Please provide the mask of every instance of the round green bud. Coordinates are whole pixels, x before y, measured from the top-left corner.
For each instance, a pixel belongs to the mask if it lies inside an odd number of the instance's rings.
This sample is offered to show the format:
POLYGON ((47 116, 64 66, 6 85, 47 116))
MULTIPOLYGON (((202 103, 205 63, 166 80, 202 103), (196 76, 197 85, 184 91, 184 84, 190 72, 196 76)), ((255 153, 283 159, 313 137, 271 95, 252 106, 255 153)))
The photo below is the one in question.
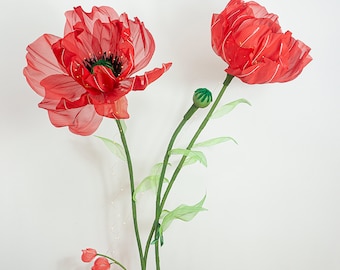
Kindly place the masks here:
POLYGON ((193 100, 195 106, 199 108, 204 108, 208 106, 212 101, 212 95, 210 91, 208 89, 204 88, 200 88, 194 91, 193 100))

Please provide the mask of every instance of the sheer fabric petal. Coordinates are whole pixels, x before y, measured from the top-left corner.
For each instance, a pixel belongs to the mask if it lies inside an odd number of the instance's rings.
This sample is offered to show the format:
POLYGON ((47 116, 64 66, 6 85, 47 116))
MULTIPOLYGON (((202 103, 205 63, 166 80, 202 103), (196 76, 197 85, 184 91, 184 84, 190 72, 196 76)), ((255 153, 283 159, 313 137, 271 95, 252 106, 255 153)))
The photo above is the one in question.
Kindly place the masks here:
POLYGON ((45 34, 39 38, 27 47, 27 56, 26 54, 27 65, 23 71, 27 81, 33 90, 37 92, 40 96, 44 96, 45 92, 44 87, 40 85, 40 81, 44 79, 52 74, 64 74, 64 71, 60 65, 55 57, 51 48, 52 44, 58 41, 61 38, 53 35, 45 34))
POLYGON ((102 121, 102 117, 97 114, 91 105, 86 105, 88 106, 73 109, 69 109, 60 111, 54 110, 48 110, 48 114, 51 122, 55 127, 63 127, 68 126, 70 131, 76 134, 84 136, 90 135, 94 133, 97 129, 102 121))

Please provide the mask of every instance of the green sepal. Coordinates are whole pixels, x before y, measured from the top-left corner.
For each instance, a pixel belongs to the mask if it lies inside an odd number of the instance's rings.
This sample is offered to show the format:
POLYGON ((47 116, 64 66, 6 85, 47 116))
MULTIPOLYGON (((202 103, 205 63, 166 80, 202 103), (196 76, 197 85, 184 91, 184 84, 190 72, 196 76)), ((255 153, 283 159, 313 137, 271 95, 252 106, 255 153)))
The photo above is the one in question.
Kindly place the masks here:
POLYGON ((247 104, 251 106, 250 102, 249 102, 245 99, 241 98, 243 99, 239 99, 224 105, 215 111, 210 118, 210 119, 214 119, 219 118, 227 114, 233 110, 236 106, 242 103, 243 103, 247 104))
POLYGON ((151 243, 152 245, 156 244, 159 240, 160 241, 160 245, 163 246, 164 242, 164 238, 163 233, 161 230, 161 226, 158 222, 157 228, 155 232, 155 237, 153 241, 151 243))
POLYGON ((119 158, 124 161, 126 161, 126 157, 124 149, 122 145, 114 141, 107 138, 102 137, 98 136, 94 136, 102 140, 109 150, 115 155, 119 158))

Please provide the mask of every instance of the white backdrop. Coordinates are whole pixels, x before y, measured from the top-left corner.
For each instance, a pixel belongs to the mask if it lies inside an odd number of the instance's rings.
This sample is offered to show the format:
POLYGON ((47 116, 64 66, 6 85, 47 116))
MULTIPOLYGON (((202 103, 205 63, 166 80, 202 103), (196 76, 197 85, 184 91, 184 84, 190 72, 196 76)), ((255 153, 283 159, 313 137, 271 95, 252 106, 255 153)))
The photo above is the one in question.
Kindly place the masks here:
MULTIPOLYGON (((91 247, 115 257, 132 269, 139 269, 136 248, 133 241, 125 164, 112 155, 95 136, 83 137, 72 134, 65 128, 57 129, 51 125, 45 111, 36 107, 41 99, 27 85, 21 71, 25 65, 25 47, 43 33, 63 34, 64 12, 80 4, 88 12, 93 5, 111 5, 118 13, 127 12, 131 18, 138 16, 152 33, 156 42, 156 51, 149 69, 168 61, 174 62, 172 69, 143 92, 129 94, 128 138, 133 156, 138 182, 147 175, 151 166, 162 159, 165 146, 173 129, 191 102, 192 92, 199 87, 206 87, 217 93, 224 79, 224 62, 214 54, 210 46, 210 22, 212 13, 221 11, 227 4, 226 0, 205 1, 183 0, 69 1, 14 1, 2 3, 1 27, 1 89, 0 192, 0 269, 90 270, 90 266, 80 261, 81 248, 91 247)), ((226 117, 212 122, 201 138, 205 139, 217 136, 233 136, 240 144, 226 143, 206 150, 208 169, 197 165, 185 168, 169 200, 169 209, 181 203, 194 204, 207 194, 205 207, 209 210, 200 214, 191 223, 175 222, 165 234, 165 245, 161 249, 163 270, 207 269, 254 270, 340 270, 340 202, 339 165, 340 151, 339 62, 339 43, 338 0, 329 0, 325 9, 324 2, 313 0, 260 0, 270 12, 278 13, 283 31, 290 29, 295 37, 302 40, 312 48, 311 54, 314 59, 297 79, 286 84, 246 85, 235 78, 222 104, 240 98, 248 99, 253 106, 241 105, 226 117)), ((143 206, 142 233, 146 233, 153 210, 151 192, 140 195, 139 201, 143 206)), ((115 123, 106 119, 95 134, 119 140, 115 123)), ((203 115, 202 111, 190 123, 184 134, 189 136, 203 115)), ((180 139, 179 144, 185 145, 185 139, 180 139)))

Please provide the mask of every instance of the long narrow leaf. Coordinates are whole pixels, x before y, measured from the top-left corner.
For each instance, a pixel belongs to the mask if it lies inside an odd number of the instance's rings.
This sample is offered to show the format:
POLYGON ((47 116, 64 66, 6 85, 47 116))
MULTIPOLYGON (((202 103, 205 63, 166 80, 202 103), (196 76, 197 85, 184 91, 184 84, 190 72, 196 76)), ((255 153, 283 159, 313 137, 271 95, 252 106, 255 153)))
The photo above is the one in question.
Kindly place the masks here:
POLYGON ((210 119, 214 119, 219 118, 227 114, 233 110, 236 106, 242 103, 244 103, 250 105, 252 105, 245 99, 239 99, 224 105, 215 111, 210 118, 210 119))
POLYGON ((194 150, 190 150, 186 149, 177 148, 171 150, 170 153, 174 155, 183 155, 187 157, 186 161, 184 165, 187 165, 192 164, 198 161, 203 165, 206 167, 207 167, 207 160, 203 152, 194 150))
POLYGON ((123 146, 116 142, 107 138, 102 137, 98 136, 94 136, 102 140, 109 150, 119 158, 124 161, 126 161, 126 157, 125 152, 123 146))
POLYGON ((211 139, 198 143, 193 146, 193 148, 204 147, 208 147, 225 142, 230 141, 230 140, 237 144, 236 140, 231 137, 217 137, 219 138, 215 138, 211 139))
POLYGON ((171 224, 175 219, 178 219, 187 222, 192 220, 198 213, 202 211, 208 210, 202 207, 205 200, 206 196, 204 196, 203 199, 196 204, 191 206, 185 205, 184 204, 179 206, 175 209, 172 211, 167 212, 162 221, 160 231, 161 233, 165 231, 171 224))

